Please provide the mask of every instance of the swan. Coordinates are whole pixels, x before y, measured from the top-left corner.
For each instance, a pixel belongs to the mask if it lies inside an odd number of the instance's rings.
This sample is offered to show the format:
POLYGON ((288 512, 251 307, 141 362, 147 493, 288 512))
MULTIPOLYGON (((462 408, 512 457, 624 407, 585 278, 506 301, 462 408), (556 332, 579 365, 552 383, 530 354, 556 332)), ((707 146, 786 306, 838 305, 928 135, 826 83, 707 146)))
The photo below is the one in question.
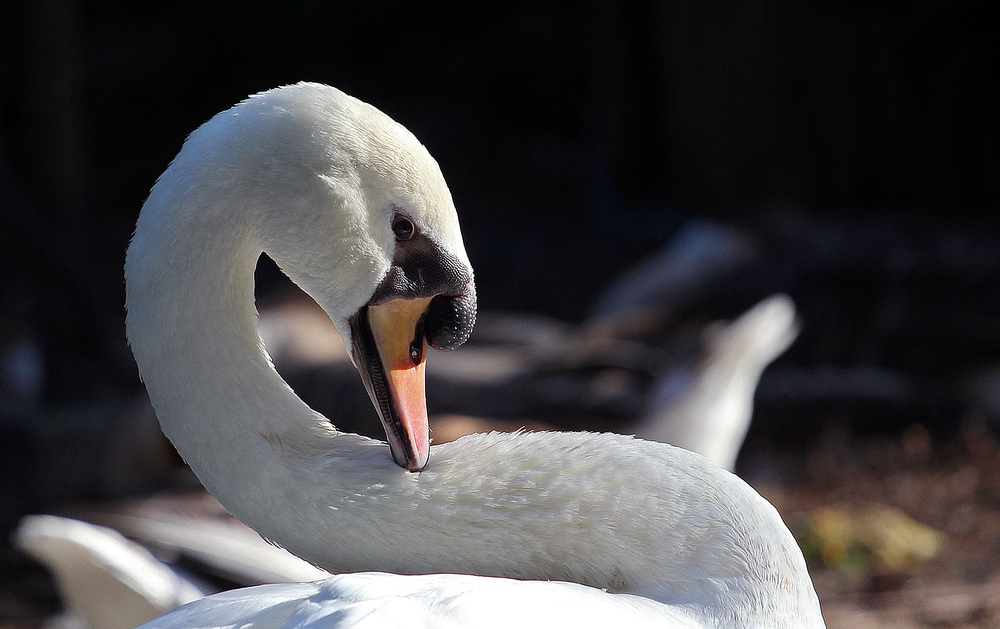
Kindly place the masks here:
POLYGON ((199 599, 208 593, 203 587, 185 578, 157 559, 145 548, 131 541, 112 529, 54 515, 30 515, 22 519, 13 537, 14 545, 44 565, 52 572, 72 619, 66 621, 66 627, 78 626, 93 629, 130 629, 140 624, 153 620, 185 603, 199 599))
POLYGON ((661 376, 653 388, 646 416, 637 428, 637 436, 654 441, 666 442, 701 454, 721 467, 732 471, 749 428, 753 409, 754 394, 763 371, 792 344, 798 335, 800 326, 793 300, 785 294, 775 294, 763 300, 729 324, 706 334, 708 351, 694 374, 686 370, 672 370, 661 376))
MULTIPOLYGON (((428 348, 450 349, 467 339, 475 319, 474 281, 453 201, 436 162, 410 132, 371 106, 326 85, 301 83, 260 93, 213 117, 190 135, 143 205, 126 258, 126 333, 162 429, 207 488, 228 510, 270 541, 331 572, 447 573, 470 588, 486 576, 521 579, 512 589, 562 587, 533 581, 570 581, 594 607, 621 606, 616 596, 641 597, 659 610, 666 626, 823 627, 820 607, 799 548, 774 507, 734 475, 683 449, 615 434, 571 433, 478 434, 430 447, 423 390, 423 369, 428 348), (340 431, 301 401, 275 371, 258 335, 252 272, 263 251, 325 310, 342 336, 386 429, 387 443, 340 431)), ((382 578, 344 574, 333 579, 382 578)))

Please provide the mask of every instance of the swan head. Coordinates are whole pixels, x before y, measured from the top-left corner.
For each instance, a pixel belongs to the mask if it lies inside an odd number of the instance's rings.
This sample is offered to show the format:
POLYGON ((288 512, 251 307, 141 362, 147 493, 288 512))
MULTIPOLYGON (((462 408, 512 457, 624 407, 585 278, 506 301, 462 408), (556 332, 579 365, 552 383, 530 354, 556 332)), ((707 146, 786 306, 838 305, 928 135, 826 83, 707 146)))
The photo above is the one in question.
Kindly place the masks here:
MULTIPOLYGON (((467 340, 475 321, 476 299, 472 270, 464 246, 454 204, 437 162, 410 132, 375 108, 326 85, 301 83, 259 93, 212 118, 194 132, 154 187, 140 217, 127 262, 127 283, 133 285, 145 266, 155 275, 156 262, 142 259, 153 242, 178 242, 177 223, 187 226, 186 235, 225 232, 243 248, 234 256, 252 261, 263 251, 326 311, 342 335, 384 425, 394 461, 410 470, 420 470, 426 463, 430 446, 424 391, 424 361, 427 348, 452 349, 467 340)), ((210 235, 198 236, 185 255, 203 257, 217 245, 210 235)))

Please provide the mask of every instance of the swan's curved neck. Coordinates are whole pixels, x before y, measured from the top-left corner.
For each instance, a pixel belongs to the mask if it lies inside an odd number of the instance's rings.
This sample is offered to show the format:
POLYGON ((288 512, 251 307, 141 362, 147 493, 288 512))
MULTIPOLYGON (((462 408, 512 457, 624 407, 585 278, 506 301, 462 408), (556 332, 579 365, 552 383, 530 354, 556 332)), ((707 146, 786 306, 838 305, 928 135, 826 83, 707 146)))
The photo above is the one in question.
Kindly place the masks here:
POLYGON ((248 217, 218 213, 195 215, 176 207, 155 205, 158 199, 152 195, 141 217, 127 257, 127 327, 134 354, 163 430, 211 492, 237 511, 271 507, 262 483, 277 482, 288 471, 272 464, 275 446, 294 448, 318 435, 331 436, 337 434, 327 421, 300 400, 274 370, 259 337, 254 299, 254 268, 262 251, 248 217))

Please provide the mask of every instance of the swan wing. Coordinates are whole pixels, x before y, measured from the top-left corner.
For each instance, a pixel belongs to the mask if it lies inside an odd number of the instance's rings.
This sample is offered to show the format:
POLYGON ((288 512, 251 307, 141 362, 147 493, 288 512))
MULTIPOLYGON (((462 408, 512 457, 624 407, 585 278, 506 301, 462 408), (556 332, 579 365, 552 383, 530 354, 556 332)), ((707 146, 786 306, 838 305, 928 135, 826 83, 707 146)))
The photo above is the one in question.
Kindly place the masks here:
POLYGON ((620 627, 698 628, 705 626, 685 609, 668 606, 637 596, 606 593, 601 590, 567 582, 521 581, 510 579, 451 574, 429 575, 398 575, 382 573, 358 573, 339 575, 319 582, 291 584, 273 584, 231 591, 198 600, 145 625, 140 629, 166 629, 203 627, 222 628, 253 627, 260 629, 287 627, 323 629, 342 628, 380 628, 392 626, 447 628, 458 627, 547 627, 570 626, 577 628, 620 627))

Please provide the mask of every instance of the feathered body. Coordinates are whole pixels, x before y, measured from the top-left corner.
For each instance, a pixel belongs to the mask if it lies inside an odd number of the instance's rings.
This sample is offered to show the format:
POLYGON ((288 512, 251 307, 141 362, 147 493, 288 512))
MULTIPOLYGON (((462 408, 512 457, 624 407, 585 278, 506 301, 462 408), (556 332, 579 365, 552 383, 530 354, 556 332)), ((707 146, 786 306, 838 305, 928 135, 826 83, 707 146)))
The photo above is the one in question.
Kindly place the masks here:
POLYGON ((410 628, 444 629, 471 627, 482 629, 520 627, 571 627, 582 629, 623 626, 632 629, 684 627, 709 629, 710 625, 680 609, 670 609, 645 598, 627 595, 605 596, 595 605, 595 590, 574 583, 523 581, 449 574, 439 575, 404 576, 381 573, 361 573, 338 576, 316 583, 267 585, 219 594, 188 605, 161 619, 144 625, 142 629, 160 629, 209 626, 219 629, 254 627, 295 627, 299 629, 330 629, 340 627, 356 629, 382 629, 404 623, 410 628))

